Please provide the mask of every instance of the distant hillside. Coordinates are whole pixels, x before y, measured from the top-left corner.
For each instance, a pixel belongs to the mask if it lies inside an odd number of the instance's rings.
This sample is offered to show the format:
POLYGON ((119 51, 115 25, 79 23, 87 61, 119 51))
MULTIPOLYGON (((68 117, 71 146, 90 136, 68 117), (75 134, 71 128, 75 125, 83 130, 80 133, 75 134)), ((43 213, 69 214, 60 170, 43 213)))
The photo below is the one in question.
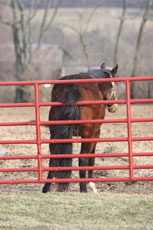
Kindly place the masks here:
MULTIPOLYGON (((61 7, 66 8, 75 8, 82 7, 80 8, 91 7, 97 7, 95 6, 104 7, 122 7, 123 5, 123 0, 62 0, 62 4, 61 7)), ((147 4, 148 0, 128 0, 127 3, 129 8, 145 8, 147 4)), ((23 0, 24 3, 27 8, 29 7, 31 0, 23 0)), ((57 5, 57 0, 53 0, 52 3, 52 7, 55 7, 56 3, 57 5)), ((41 7, 43 8, 45 4, 46 0, 44 0, 42 5, 41 7)))

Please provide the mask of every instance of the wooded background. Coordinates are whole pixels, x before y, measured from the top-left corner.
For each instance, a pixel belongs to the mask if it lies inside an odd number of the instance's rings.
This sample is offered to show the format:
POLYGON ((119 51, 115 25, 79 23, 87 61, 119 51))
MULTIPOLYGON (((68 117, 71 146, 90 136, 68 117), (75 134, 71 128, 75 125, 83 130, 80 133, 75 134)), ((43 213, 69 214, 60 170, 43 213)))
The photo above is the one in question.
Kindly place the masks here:
MULTIPOLYGON (((64 74, 78 73, 84 71, 89 68, 98 67, 103 61, 108 66, 113 67, 117 62, 119 65, 118 77, 153 76, 153 67, 152 63, 153 57, 153 19, 152 0, 141 0, 137 1, 127 0, 118 0, 114 1, 110 0, 95 0, 97 1, 86 0, 82 1, 78 0, 74 1, 70 0, 56 1, 47 0, 43 1, 39 0, 0 0, 0 7, 0 81, 21 80, 57 79, 64 74)), ((153 86, 152 82, 138 82, 131 85, 131 98, 149 98, 153 97, 153 86)), ((14 100, 17 102, 30 100, 31 89, 22 87, 16 89, 12 88, 12 94, 9 98, 6 87, 5 92, 1 89, 0 101, 10 101, 14 100)), ((119 97, 124 97, 124 85, 121 85, 119 97)))

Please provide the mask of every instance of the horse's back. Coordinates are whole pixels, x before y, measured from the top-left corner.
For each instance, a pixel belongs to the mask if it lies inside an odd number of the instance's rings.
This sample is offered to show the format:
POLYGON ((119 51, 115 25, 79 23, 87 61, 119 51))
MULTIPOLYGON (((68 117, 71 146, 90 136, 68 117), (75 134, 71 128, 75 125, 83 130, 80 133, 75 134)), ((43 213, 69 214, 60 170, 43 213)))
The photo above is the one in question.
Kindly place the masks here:
MULTIPOLYGON (((70 97, 70 94, 74 94, 73 95, 76 99, 76 101, 81 100, 81 101, 92 100, 101 100, 102 98, 102 96, 99 90, 98 84, 96 83, 91 83, 85 82, 87 83, 74 83, 62 84, 58 84, 54 85, 52 92, 52 101, 60 101, 66 103, 66 98, 70 97)), ((75 75, 70 75, 60 78, 60 80, 71 80, 88 79, 92 79, 92 76, 91 76, 87 74, 79 74, 75 75)))

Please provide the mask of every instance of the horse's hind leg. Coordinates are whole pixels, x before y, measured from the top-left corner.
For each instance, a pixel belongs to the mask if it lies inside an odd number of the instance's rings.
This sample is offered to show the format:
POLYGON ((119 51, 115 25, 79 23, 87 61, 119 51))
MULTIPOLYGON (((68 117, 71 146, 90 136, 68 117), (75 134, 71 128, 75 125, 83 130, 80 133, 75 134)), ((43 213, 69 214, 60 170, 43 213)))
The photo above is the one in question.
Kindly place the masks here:
MULTIPOLYGON (((47 193, 50 192, 51 183, 45 183, 45 184, 42 190, 43 193, 47 193)), ((54 172, 50 171, 48 173, 47 179, 52 179, 53 177, 53 173, 54 172)), ((51 164, 51 158, 50 160, 49 167, 51 164)))
MULTIPOLYGON (((87 166, 88 166, 88 160, 90 159, 86 158, 79 158, 79 165, 80 167, 87 166)), ((88 147, 90 143, 82 143, 81 148, 81 152, 80 152, 81 154, 89 152, 88 151, 89 147, 88 147)), ((86 182, 80 182, 80 192, 87 192, 86 182)), ((80 178, 86 178, 86 171, 84 170, 80 170, 79 172, 80 178)))

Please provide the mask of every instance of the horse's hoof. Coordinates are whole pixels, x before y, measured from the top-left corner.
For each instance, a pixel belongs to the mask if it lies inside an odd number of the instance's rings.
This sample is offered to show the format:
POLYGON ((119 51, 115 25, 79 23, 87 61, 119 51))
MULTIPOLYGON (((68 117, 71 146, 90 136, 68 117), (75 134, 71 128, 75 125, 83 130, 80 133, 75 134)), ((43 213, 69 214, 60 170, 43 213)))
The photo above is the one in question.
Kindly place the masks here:
POLYGON ((49 193, 51 191, 49 191, 42 189, 42 193, 49 193))
POLYGON ((42 190, 42 193, 49 193, 51 191, 47 189, 46 190, 45 186, 44 186, 42 190))
POLYGON ((85 190, 80 190, 80 193, 87 193, 88 192, 87 189, 83 189, 85 190))
POLYGON ((89 188, 95 193, 97 193, 97 189, 96 188, 95 183, 91 182, 89 182, 89 188))

